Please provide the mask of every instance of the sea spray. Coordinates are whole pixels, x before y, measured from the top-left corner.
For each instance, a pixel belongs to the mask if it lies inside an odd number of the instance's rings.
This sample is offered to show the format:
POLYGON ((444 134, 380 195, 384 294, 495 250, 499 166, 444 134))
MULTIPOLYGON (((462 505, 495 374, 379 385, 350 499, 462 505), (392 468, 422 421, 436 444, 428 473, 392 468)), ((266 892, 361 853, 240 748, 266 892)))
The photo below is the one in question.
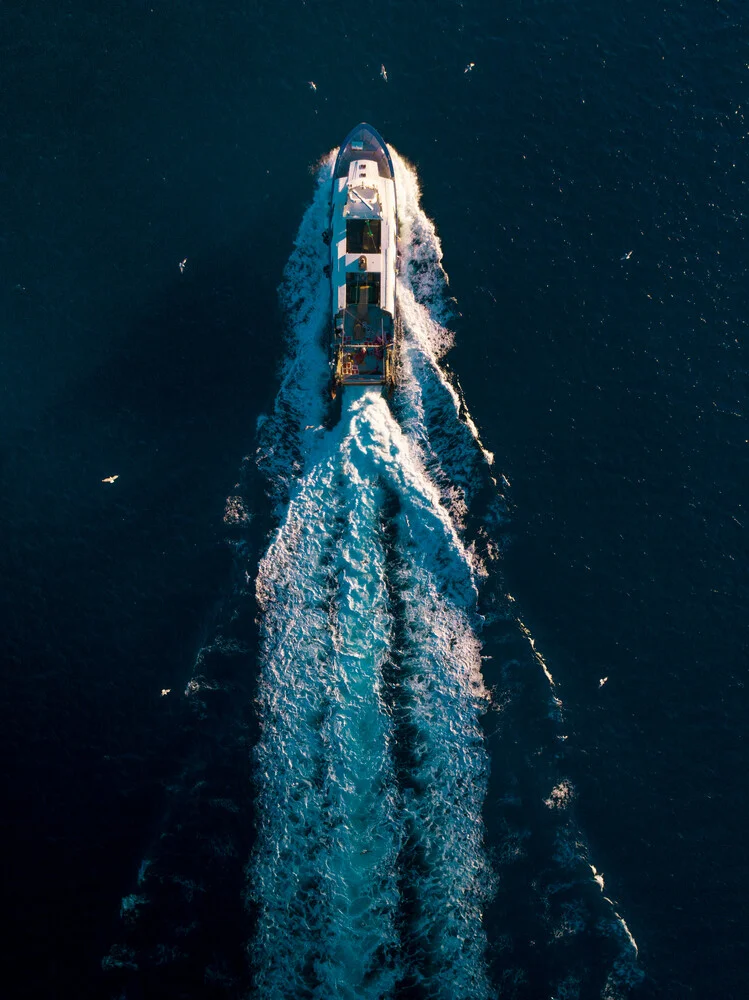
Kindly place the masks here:
POLYGON ((490 472, 494 457, 481 445, 478 430, 456 385, 438 362, 453 344, 453 336, 446 324, 454 314, 454 299, 449 297, 449 280, 442 266, 442 249, 433 224, 420 207, 421 194, 415 172, 401 156, 393 154, 397 182, 400 231, 400 273, 398 283, 398 306, 403 328, 401 355, 402 374, 393 402, 393 409, 404 430, 421 454, 426 470, 439 489, 444 503, 458 527, 464 527, 466 517, 479 495, 491 486, 491 500, 496 507, 499 498, 490 472))
POLYGON ((334 157, 330 154, 321 161, 316 174, 316 187, 313 200, 305 212, 278 292, 283 320, 282 330, 287 339, 287 354, 282 364, 280 385, 271 414, 262 416, 258 421, 256 459, 258 469, 263 473, 270 494, 277 504, 276 517, 283 517, 283 504, 288 502, 291 490, 304 469, 307 451, 315 442, 315 431, 325 419, 329 373, 324 333, 329 324, 330 284, 323 271, 330 253, 321 236, 328 225, 331 177, 334 157))

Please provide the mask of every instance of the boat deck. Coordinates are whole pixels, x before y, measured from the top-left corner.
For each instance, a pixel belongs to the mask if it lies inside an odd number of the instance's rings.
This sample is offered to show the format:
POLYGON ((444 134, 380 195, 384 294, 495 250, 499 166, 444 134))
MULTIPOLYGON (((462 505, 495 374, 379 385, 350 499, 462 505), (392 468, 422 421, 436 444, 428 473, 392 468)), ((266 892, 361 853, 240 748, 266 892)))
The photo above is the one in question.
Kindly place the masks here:
POLYGON ((368 306, 365 310, 357 306, 348 306, 336 320, 337 343, 342 346, 340 376, 343 383, 376 384, 386 381, 386 356, 393 348, 393 322, 390 314, 376 306, 368 306))

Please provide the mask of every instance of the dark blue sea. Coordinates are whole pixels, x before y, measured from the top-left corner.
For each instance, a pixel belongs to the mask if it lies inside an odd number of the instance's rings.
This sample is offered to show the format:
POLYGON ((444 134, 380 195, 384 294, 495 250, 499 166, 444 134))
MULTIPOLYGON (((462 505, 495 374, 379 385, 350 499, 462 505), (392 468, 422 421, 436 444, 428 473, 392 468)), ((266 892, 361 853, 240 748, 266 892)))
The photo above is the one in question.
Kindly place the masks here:
POLYGON ((2 794, 3 994, 13 998, 139 1000, 487 1000, 738 1000, 747 996, 747 656, 749 429, 747 213, 749 150, 749 16, 741 0, 591 2, 452 0, 359 6, 328 0, 97 3, 7 2, 0 13, 0 621, 2 628, 2 794), (332 407, 324 391, 326 193, 334 150, 357 121, 371 121, 394 150, 399 201, 403 362, 393 397, 348 393, 332 407))

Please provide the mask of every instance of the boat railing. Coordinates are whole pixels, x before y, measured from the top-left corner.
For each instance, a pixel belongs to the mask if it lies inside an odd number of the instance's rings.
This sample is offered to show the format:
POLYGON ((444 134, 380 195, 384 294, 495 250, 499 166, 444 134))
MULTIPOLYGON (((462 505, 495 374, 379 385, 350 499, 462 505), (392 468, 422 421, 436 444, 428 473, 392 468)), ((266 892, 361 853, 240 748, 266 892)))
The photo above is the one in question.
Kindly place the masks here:
POLYGON ((335 317, 333 345, 335 354, 334 369, 340 383, 381 384, 388 381, 392 377, 394 342, 393 319, 389 312, 374 305, 359 304, 350 304, 335 317))

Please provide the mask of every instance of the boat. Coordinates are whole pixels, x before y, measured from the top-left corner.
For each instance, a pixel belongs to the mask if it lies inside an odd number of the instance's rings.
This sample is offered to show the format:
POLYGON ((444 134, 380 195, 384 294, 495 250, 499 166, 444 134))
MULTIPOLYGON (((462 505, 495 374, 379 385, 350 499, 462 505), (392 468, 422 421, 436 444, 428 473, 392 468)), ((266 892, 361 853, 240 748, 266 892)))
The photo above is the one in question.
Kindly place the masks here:
POLYGON ((385 141, 371 125, 362 122, 352 130, 341 145, 333 169, 330 222, 326 237, 330 244, 330 274, 332 298, 332 328, 330 344, 330 359, 333 396, 341 388, 352 385, 384 385, 390 387, 394 385, 398 336, 396 305, 396 196, 393 163, 385 141))

